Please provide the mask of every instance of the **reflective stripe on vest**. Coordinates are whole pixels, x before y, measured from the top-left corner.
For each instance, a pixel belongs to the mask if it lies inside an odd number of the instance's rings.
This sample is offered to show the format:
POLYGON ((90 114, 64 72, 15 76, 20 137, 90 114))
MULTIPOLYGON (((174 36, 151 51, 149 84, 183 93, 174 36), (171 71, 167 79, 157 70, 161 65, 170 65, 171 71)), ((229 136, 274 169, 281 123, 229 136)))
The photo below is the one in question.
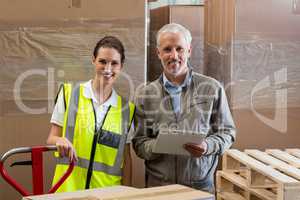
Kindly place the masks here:
MULTIPOLYGON (((110 166, 103 163, 94 161, 93 170, 97 171, 101 171, 111 175, 120 176, 122 175, 122 168, 121 168, 126 140, 126 133, 127 135, 130 116, 130 108, 128 102, 127 104, 123 98, 122 100, 122 133, 125 133, 121 135, 120 135, 105 131, 102 137, 110 137, 115 134, 119 144, 120 145, 116 146, 116 140, 105 140, 105 145, 115 148, 118 147, 117 155, 113 166, 110 166)), ((74 136, 75 124, 78 107, 79 98, 80 92, 80 85, 75 85, 72 89, 69 105, 69 108, 67 118, 67 124, 65 136, 73 145, 74 136)), ((74 165, 80 167, 88 169, 89 164, 89 160, 84 158, 78 157, 78 162, 74 165)), ((61 164, 68 165, 69 163, 68 158, 57 158, 57 164, 61 164)), ((104 122, 104 119, 100 126, 101 127, 104 122)))
MULTIPOLYGON (((116 173, 114 169, 112 167, 105 164, 104 163, 94 162, 93 169, 97 171, 102 171, 108 174, 116 176, 121 176, 120 172, 116 173)), ((76 162, 75 166, 81 167, 83 168, 88 169, 90 160, 82 158, 79 157, 77 162, 76 162)), ((69 165, 69 158, 66 157, 62 158, 58 157, 60 158, 57 158, 57 163, 67 165, 69 165)))

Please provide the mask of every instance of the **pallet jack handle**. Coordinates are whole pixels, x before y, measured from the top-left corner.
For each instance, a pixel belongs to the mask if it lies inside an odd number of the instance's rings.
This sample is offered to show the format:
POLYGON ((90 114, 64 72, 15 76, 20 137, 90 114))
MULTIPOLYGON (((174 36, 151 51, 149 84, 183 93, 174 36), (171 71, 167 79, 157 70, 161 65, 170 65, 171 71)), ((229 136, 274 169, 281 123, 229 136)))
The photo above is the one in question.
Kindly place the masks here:
MULTIPOLYGON (((3 178, 23 196, 29 196, 30 194, 25 188, 18 183, 11 177, 8 174, 5 168, 4 167, 4 163, 7 158, 15 154, 24 153, 31 153, 32 174, 33 184, 33 195, 35 195, 44 194, 43 189, 43 155, 42 153, 46 151, 57 151, 57 147, 55 146, 35 146, 33 147, 23 147, 11 149, 2 156, 0 162, 0 172, 3 178)), ((65 173, 56 184, 52 186, 52 188, 47 192, 49 193, 53 193, 58 189, 71 173, 73 171, 74 165, 74 160, 70 161, 70 162, 68 170, 65 173)))

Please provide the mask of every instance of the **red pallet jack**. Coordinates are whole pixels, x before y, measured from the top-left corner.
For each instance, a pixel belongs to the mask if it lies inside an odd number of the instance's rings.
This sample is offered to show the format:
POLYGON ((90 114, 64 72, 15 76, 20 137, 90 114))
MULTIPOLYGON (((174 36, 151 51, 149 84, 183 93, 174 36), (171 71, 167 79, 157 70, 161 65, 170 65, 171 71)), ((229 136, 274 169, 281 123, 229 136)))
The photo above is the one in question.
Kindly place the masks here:
MULTIPOLYGON (((45 194, 43 190, 43 152, 48 151, 57 151, 57 150, 56 146, 36 146, 32 147, 23 147, 12 149, 7 152, 1 157, 0 164, 0 172, 3 178, 23 196, 36 195, 38 195, 45 194), (25 161, 13 163, 11 166, 16 165, 32 165, 32 171, 33 189, 33 193, 31 194, 22 186, 18 183, 12 178, 10 177, 4 167, 4 163, 7 158, 14 154, 24 153, 28 153, 30 152, 31 154, 31 160, 29 161, 25 161)), ((69 165, 68 169, 58 182, 48 191, 48 195, 50 193, 54 193, 67 178, 71 173, 74 167, 74 161, 72 160, 69 165)))

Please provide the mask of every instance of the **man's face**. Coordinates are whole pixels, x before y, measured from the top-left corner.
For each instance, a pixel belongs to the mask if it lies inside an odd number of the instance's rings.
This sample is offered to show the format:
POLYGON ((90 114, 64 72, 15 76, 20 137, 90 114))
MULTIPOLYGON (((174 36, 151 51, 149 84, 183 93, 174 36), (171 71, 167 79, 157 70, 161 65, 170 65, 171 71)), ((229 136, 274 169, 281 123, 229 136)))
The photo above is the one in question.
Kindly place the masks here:
POLYGON ((167 33, 162 33, 162 34, 159 40, 159 45, 157 49, 158 56, 161 61, 164 71, 164 72, 168 78, 169 77, 175 78, 178 76, 186 73, 188 69, 187 62, 191 54, 191 49, 190 44, 188 44, 184 37, 181 33, 175 33, 165 32, 167 33))

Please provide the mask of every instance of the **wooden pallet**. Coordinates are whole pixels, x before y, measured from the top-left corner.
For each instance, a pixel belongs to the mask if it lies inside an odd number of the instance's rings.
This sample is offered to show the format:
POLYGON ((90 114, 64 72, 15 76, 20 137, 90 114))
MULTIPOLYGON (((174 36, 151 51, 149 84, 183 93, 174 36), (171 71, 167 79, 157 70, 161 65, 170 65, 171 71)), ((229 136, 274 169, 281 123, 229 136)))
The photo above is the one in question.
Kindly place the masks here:
POLYGON ((238 150, 232 149, 226 152, 223 157, 223 170, 217 172, 217 200, 300 200, 300 156, 300 149, 288 149, 285 151, 274 149, 270 149, 265 152, 257 150, 246 150, 242 152, 238 150))

